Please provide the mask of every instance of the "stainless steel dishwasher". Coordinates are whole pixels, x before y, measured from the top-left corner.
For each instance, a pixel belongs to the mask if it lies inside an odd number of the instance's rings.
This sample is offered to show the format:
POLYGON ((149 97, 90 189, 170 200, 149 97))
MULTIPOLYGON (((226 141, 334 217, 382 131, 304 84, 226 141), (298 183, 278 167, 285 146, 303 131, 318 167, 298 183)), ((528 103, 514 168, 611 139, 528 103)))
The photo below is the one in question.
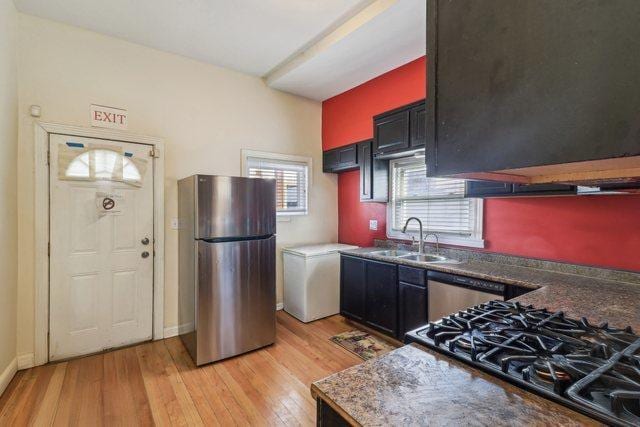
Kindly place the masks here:
POLYGON ((429 322, 438 320, 448 315, 491 300, 499 300, 503 301, 505 298, 505 285, 500 283, 451 274, 433 271, 428 271, 428 318, 429 322))

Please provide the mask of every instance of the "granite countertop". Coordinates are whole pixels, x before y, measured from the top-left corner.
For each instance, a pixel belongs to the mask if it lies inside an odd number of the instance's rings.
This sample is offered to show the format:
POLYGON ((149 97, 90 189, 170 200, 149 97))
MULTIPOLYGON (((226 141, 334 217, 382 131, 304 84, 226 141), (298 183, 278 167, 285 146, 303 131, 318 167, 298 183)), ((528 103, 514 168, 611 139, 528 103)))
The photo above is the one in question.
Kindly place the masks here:
MULTIPOLYGON (((568 317, 578 318, 585 317, 595 324, 607 322, 613 327, 621 327, 631 326, 636 332, 640 332, 640 284, 559 272, 478 260, 465 260, 458 263, 427 263, 400 258, 377 255, 371 253, 383 249, 379 247, 343 250, 341 253, 361 257, 461 275, 531 288, 534 290, 514 300, 541 308, 545 307, 552 311, 564 311, 568 317)), ((617 276, 630 277, 634 275, 630 273, 617 276)))
MULTIPOLYGON (((470 366, 413 343, 311 384, 312 395, 325 401, 352 424, 373 425, 593 425, 598 423, 594 420, 470 366)), ((640 332, 640 275, 631 272, 581 269, 577 266, 565 265, 562 272, 500 262, 491 262, 477 258, 464 259, 458 263, 426 263, 371 253, 384 248, 376 247, 340 251, 344 254, 472 277, 531 288, 530 292, 515 299, 520 302, 555 311, 564 311, 567 316, 575 318, 586 317, 593 323, 609 322, 610 326, 618 327, 630 326, 640 332), (563 270, 571 272, 584 271, 589 275, 569 274, 563 270)), ((531 262, 535 265, 550 266, 542 262, 531 262)))
POLYGON ((541 426, 553 425, 563 426, 599 425, 596 421, 562 406, 521 389, 490 375, 420 346, 413 344, 402 347, 384 355, 355 366, 312 384, 311 388, 314 398, 321 398, 336 410, 351 424, 368 426, 397 425, 437 425, 494 426, 514 425, 541 426))

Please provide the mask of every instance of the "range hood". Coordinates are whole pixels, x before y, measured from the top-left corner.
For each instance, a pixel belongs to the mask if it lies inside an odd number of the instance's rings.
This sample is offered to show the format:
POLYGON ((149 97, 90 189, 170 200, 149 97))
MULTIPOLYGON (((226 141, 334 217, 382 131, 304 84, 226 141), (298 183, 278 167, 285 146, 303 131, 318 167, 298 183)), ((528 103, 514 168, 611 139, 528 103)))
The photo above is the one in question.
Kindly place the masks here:
POLYGON ((427 50, 426 151, 427 175, 435 177, 452 177, 529 184, 568 184, 595 187, 640 182, 640 0, 595 1, 573 0, 499 0, 484 2, 473 0, 427 0, 427 50))

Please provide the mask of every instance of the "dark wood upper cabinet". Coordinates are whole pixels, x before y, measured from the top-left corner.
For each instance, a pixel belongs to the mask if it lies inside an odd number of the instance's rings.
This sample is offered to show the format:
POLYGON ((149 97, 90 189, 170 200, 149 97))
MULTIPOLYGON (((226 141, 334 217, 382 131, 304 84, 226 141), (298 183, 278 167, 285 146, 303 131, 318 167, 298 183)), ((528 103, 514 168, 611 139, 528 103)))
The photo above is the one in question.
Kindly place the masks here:
POLYGON ((374 154, 384 155, 409 149, 409 133, 410 113, 407 109, 396 112, 383 114, 374 118, 374 154))
POLYGON ((425 101, 421 100, 378 115, 374 117, 374 132, 373 153, 375 157, 388 156, 392 157, 401 155, 424 147, 426 135, 425 106, 425 101))
POLYGON ((368 201, 373 199, 373 172, 372 163, 373 159, 372 150, 372 141, 369 140, 358 143, 360 175, 360 201, 368 201))
POLYGON ((372 150, 373 141, 368 140, 358 143, 358 155, 360 171, 360 200, 363 202, 384 202, 388 201, 388 170, 389 164, 388 160, 377 159, 373 157, 372 150))
POLYGON ((329 150, 323 152, 323 172, 340 172, 357 169, 358 167, 358 151, 356 143, 349 145, 329 150))
POLYGON ((423 101, 421 104, 413 107, 410 111, 410 147, 413 149, 424 147, 426 142, 426 106, 423 101))
POLYGON ((576 194, 577 190, 576 186, 560 184, 513 184, 513 191, 515 195, 559 195, 563 194, 568 195, 576 194))
POLYGON ((485 181, 467 180, 465 187, 465 197, 484 198, 492 197, 543 196, 568 195, 573 195, 577 193, 577 186, 558 184, 515 184, 491 181, 485 181))
POLYGON ((512 194, 513 190, 513 184, 509 183, 496 182, 492 181, 478 181, 470 180, 465 182, 465 197, 480 198, 494 196, 503 196, 512 194))
POLYGON ((498 0, 483 2, 472 0, 427 0, 427 17, 428 90, 426 128, 427 169, 429 176, 465 175, 531 167, 640 156, 640 24, 640 0, 599 1, 569 0, 498 0))

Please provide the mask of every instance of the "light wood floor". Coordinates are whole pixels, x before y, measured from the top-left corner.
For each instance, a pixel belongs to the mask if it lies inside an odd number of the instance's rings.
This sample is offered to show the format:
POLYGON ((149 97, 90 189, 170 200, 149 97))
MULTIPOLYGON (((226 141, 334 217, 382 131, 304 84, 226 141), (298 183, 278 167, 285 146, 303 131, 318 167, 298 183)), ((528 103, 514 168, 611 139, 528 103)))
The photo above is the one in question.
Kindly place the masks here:
POLYGON ((0 425, 109 425, 311 425, 315 423, 315 404, 309 392, 311 382, 361 362, 359 358, 329 341, 332 335, 355 328, 338 315, 308 324, 304 324, 280 310, 277 315, 277 340, 274 345, 234 358, 200 368, 195 367, 178 337, 60 363, 51 364, 19 372, 0 398, 0 425))

